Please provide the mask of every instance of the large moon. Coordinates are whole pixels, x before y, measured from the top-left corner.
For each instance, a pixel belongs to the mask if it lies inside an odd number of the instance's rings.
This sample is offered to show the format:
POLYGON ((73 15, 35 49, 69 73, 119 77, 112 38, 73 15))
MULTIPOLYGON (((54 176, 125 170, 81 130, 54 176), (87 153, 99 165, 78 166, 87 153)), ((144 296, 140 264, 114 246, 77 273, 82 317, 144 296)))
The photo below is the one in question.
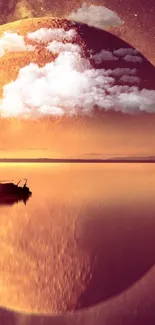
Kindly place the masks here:
MULTIPOLYGON (((100 157, 115 155, 123 156, 136 154, 142 156, 155 154, 153 139, 155 135, 155 83, 155 69, 138 51, 117 37, 105 31, 64 19, 48 18, 35 18, 0 26, 0 135, 1 157, 48 157, 52 158, 59 157, 65 158, 100 157)), ((5 255, 0 255, 0 261, 3 272, 0 301, 2 305, 27 312, 56 314, 64 312, 73 311, 96 304, 127 288, 147 270, 151 263, 148 255, 148 264, 135 277, 131 274, 127 275, 128 281, 123 282, 118 269, 115 275, 118 279, 114 292, 109 291, 109 274, 113 274, 113 268, 111 264, 109 273, 104 274, 104 257, 101 248, 104 226, 99 220, 97 227, 93 220, 93 208, 99 217, 101 213, 101 207, 92 207, 94 197, 90 195, 92 187, 95 194, 93 181, 89 191, 84 187, 84 198, 89 198, 89 205, 85 207, 79 206, 79 199, 77 195, 77 206, 69 205, 65 211, 64 204, 60 205, 59 196, 52 203, 52 219, 47 217, 44 225, 44 209, 40 215, 40 222, 36 232, 37 212, 30 221, 30 216, 20 214, 11 219, 8 229, 2 228, 3 243, 9 239, 16 252, 16 260, 12 261, 12 246, 9 247, 5 255), (23 258, 23 249, 25 234, 30 235, 27 250, 33 252, 32 259, 23 258), (78 215, 85 215, 89 217, 84 224, 76 223, 78 215), (37 256, 39 247, 41 259, 35 263, 33 257, 37 256), (94 241, 94 231, 100 235, 94 241), (45 237, 45 242, 40 240, 45 237)), ((64 173, 74 190, 77 188, 72 180, 70 172, 64 173)), ((65 187, 60 186, 59 193, 65 199, 65 187)), ((137 255, 143 256, 142 246, 137 246, 137 255)), ((124 248, 124 229, 121 224, 123 243, 120 247, 124 248)), ((108 229, 114 228, 108 217, 108 229)), ((103 244, 108 245, 108 239, 105 235, 103 244)), ((147 188, 143 184, 142 188, 143 196, 147 188)), ((120 183, 120 179, 114 180, 115 186, 120 183)), ((149 250, 152 245, 152 236, 149 242, 149 250)), ((121 273, 125 272, 120 261, 121 273)), ((58 177, 55 173, 49 180, 50 184, 54 176, 58 177)), ((144 232, 147 228, 144 222, 143 226, 144 232)), ((40 183, 43 184, 39 170, 40 183)), ((130 263, 127 255, 126 263, 130 263)), ((74 195, 70 201, 74 202, 74 195)), ((131 177, 127 175, 128 182, 131 177)), ((55 187, 53 193, 55 199, 55 187)), ((136 227, 135 237, 138 231, 136 227)), ((135 262, 134 267, 138 269, 135 262)))

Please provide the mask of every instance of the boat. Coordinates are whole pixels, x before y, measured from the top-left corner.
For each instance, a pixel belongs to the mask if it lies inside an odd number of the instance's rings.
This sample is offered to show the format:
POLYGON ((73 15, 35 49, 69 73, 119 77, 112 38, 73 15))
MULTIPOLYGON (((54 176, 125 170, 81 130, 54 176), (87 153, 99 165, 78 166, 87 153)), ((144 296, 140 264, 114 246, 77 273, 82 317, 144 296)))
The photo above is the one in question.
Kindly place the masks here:
POLYGON ((23 186, 19 186, 22 180, 18 181, 18 183, 16 184, 12 182, 4 181, 0 181, 0 205, 11 205, 20 201, 22 201, 26 204, 27 201, 32 194, 32 193, 27 185, 27 179, 24 179, 25 181, 23 186))

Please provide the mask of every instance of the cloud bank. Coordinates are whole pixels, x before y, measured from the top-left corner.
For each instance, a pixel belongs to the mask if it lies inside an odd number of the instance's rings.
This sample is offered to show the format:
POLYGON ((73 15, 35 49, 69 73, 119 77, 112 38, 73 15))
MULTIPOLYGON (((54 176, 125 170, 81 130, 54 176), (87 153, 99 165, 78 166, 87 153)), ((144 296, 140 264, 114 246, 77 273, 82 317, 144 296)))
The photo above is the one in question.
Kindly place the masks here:
POLYGON ((3 91, 3 97, 0 101, 0 115, 4 117, 10 117, 35 118, 47 115, 57 116, 90 115, 97 109, 100 111, 109 110, 113 110, 131 114, 143 111, 150 112, 155 112, 155 91, 146 89, 139 90, 140 79, 137 75, 137 70, 134 63, 141 63, 141 58, 136 50, 123 48, 112 52, 108 50, 103 50, 99 53, 91 55, 92 60, 100 64, 103 61, 110 61, 117 60, 118 67, 114 69, 102 69, 94 68, 90 61, 82 56, 81 47, 77 44, 70 42, 76 37, 76 32, 72 30, 68 31, 62 30, 40 29, 35 32, 28 34, 28 37, 38 42, 47 43, 43 46, 53 53, 57 54, 56 60, 51 62, 40 68, 37 64, 32 63, 20 69, 16 80, 4 86, 3 91), (121 68, 118 63, 128 56, 136 59, 129 60, 133 64, 133 68, 121 68), (65 39, 66 43, 62 43, 65 39), (140 58, 137 62, 137 57, 140 58))
POLYGON ((71 12, 67 18, 78 22, 87 24, 87 25, 102 29, 106 29, 112 27, 118 27, 122 24, 124 23, 117 14, 117 13, 109 9, 104 6, 89 5, 85 3, 84 2, 81 8, 80 8, 76 11, 71 12))
POLYGON ((134 49, 130 48, 120 48, 120 49, 112 51, 102 49, 99 53, 97 53, 93 55, 92 53, 91 57, 97 65, 103 62, 104 61, 115 61, 121 59, 129 62, 138 63, 142 63, 143 61, 142 57, 138 55, 138 51, 134 49))

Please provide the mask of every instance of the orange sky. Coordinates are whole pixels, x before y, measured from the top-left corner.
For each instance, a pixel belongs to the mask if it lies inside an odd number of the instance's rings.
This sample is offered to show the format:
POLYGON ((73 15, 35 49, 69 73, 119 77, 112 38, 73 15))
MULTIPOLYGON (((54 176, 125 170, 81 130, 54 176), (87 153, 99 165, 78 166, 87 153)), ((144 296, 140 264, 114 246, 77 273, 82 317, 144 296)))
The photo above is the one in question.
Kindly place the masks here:
POLYGON ((18 158, 36 158, 40 157, 57 158, 84 158, 128 156, 148 156, 155 155, 155 148, 153 139, 155 138, 155 116, 151 114, 137 115, 138 116, 116 113, 103 113, 102 115, 94 117, 62 118, 55 119, 46 117, 39 120, 2 119, 0 121, 0 158, 18 158))

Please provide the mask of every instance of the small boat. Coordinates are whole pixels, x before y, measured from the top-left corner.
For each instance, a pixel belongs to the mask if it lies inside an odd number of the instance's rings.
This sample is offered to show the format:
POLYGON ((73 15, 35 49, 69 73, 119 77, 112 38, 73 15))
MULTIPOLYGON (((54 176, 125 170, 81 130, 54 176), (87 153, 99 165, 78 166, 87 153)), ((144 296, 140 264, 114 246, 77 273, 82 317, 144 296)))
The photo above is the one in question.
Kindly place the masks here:
POLYGON ((27 179, 24 179, 25 181, 23 186, 19 186, 20 182, 21 184, 21 179, 17 184, 6 181, 0 181, 0 205, 11 205, 19 201, 23 201, 26 204, 27 201, 32 194, 32 193, 27 186, 27 179))

